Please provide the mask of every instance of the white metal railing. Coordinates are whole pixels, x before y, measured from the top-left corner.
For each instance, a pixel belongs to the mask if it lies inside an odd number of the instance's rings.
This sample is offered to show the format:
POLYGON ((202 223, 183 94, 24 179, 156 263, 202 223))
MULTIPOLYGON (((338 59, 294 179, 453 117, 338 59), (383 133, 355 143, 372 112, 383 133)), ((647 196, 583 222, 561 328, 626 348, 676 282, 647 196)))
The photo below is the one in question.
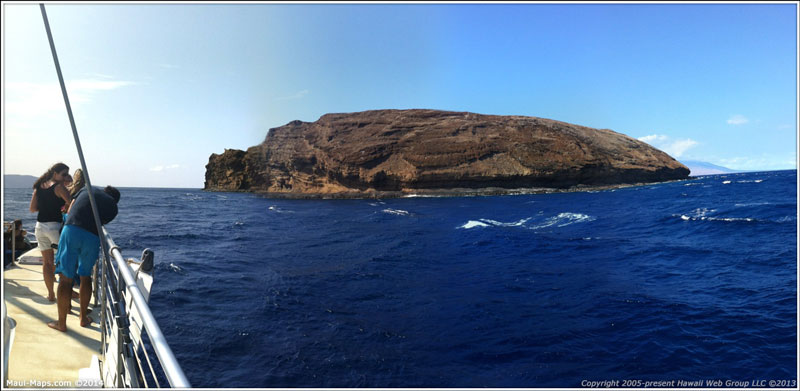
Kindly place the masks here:
POLYGON ((191 386, 168 344, 148 305, 140 284, 143 278, 153 278, 149 276, 137 276, 150 271, 144 270, 147 265, 140 265, 136 276, 104 226, 103 231, 109 254, 102 254, 100 267, 95 270, 99 273, 100 295, 103 366, 102 375, 106 387, 127 388, 138 388, 161 387, 164 377, 172 388, 190 388, 191 386), (150 351, 154 351, 156 358, 151 357, 150 351))

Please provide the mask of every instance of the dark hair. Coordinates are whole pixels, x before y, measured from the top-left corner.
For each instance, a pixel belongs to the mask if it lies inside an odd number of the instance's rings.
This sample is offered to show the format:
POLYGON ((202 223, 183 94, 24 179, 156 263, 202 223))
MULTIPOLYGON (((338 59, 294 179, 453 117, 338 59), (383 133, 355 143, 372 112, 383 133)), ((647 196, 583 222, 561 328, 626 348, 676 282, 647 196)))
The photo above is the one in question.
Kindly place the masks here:
POLYGON ((69 171, 69 167, 65 164, 60 162, 55 164, 51 167, 41 176, 37 179, 33 185, 33 189, 38 189, 41 185, 52 178, 55 173, 60 172, 65 170, 69 171))
POLYGON ((109 195, 118 203, 120 198, 120 194, 119 190, 112 186, 107 186, 104 188, 104 192, 109 195))

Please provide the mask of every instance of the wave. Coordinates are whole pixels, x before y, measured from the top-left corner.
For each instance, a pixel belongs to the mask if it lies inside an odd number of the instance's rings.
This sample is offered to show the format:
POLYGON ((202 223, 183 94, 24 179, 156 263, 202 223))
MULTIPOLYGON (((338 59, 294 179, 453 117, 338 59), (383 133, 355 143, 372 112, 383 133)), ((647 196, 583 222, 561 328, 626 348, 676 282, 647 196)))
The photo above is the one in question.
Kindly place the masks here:
POLYGON ((674 214, 671 216, 680 218, 683 221, 710 221, 714 222, 741 223, 792 223, 796 221, 796 216, 785 216, 775 219, 766 219, 750 217, 729 217, 707 216, 689 216, 685 214, 674 214))
POLYGON ((470 220, 462 226, 456 227, 459 229, 468 229, 478 227, 488 227, 492 226, 497 227, 518 227, 522 226, 532 218, 528 217, 515 222, 509 223, 505 223, 490 219, 479 219, 478 221, 470 220))
POLYGON ((756 206, 773 205, 772 203, 768 202, 755 202, 753 203, 738 203, 733 206, 738 207, 745 207, 756 206))
POLYGON ((268 210, 277 213, 293 213, 292 211, 281 209, 274 205, 268 207, 268 210))
POLYGON ((495 226, 504 227, 513 227, 522 226, 528 221, 532 218, 528 217, 515 222, 509 223, 505 223, 489 219, 481 219, 481 221, 488 223, 495 226))
POLYGON ((388 208, 381 211, 385 213, 392 214, 402 216, 409 216, 410 214, 408 211, 388 208))
POLYGON ((469 229, 477 227, 490 227, 488 226, 490 225, 480 221, 469 220, 468 222, 461 226, 457 227, 457 229, 469 229))
POLYGON ((501 222, 496 220, 488 219, 469 220, 468 222, 456 228, 458 229, 469 229, 478 227, 482 228, 487 227, 522 227, 534 230, 551 227, 564 227, 572 224, 591 221, 595 220, 595 218, 586 214, 566 212, 546 219, 537 224, 527 225, 534 217, 526 217, 514 222, 501 222))
POLYGON ((533 229, 538 229, 552 227, 564 227, 572 224, 591 221, 595 220, 595 218, 591 216, 585 214, 577 213, 572 213, 569 212, 565 213, 561 213, 556 216, 550 218, 541 224, 530 228, 533 229))
POLYGON ((679 218, 683 221, 715 221, 719 222, 774 223, 784 223, 796 221, 796 216, 792 215, 787 215, 777 218, 764 216, 764 213, 771 214, 770 212, 758 212, 759 208, 753 208, 748 214, 748 207, 756 207, 769 205, 770 207, 778 205, 770 202, 755 202, 753 203, 742 203, 734 204, 734 209, 718 211, 717 209, 705 208, 697 208, 688 213, 682 214, 673 214, 670 216, 679 218), (727 214, 735 214, 731 217, 727 214), (743 212, 746 215, 742 216, 743 212), (739 216, 734 215, 739 213, 739 216), (756 215, 754 218, 752 214, 756 215))
POLYGON ((740 218, 738 217, 716 217, 702 216, 692 217, 684 215, 680 215, 680 218, 684 221, 713 221, 736 222, 752 222, 763 221, 758 219, 745 217, 740 218))

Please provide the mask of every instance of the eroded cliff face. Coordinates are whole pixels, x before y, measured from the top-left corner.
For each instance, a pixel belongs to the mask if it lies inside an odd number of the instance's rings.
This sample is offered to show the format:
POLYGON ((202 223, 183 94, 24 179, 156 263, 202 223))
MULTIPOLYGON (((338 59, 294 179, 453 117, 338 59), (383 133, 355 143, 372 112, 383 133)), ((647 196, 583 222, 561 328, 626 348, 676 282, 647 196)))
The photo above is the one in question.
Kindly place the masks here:
POLYGON ((583 185, 594 186, 656 182, 688 178, 689 169, 665 153, 633 138, 605 129, 596 129, 535 117, 483 115, 474 113, 427 110, 377 110, 357 113, 329 114, 312 123, 297 121, 270 130, 264 142, 245 151, 228 149, 222 155, 212 154, 206 167, 205 190, 266 192, 279 194, 313 196, 371 196, 384 193, 422 193, 446 190, 515 189, 549 188, 562 189, 583 185))

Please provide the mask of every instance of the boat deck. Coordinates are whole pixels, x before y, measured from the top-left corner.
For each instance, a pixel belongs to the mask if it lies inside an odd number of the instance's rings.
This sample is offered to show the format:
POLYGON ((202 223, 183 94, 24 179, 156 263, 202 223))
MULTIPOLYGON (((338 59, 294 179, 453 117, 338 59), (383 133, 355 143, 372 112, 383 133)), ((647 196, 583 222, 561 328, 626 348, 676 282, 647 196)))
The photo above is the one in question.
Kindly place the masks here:
POLYGON ((47 301, 47 293, 42 276, 42 266, 34 264, 16 264, 3 271, 4 298, 8 316, 16 323, 15 331, 8 367, 8 381, 2 386, 7 387, 37 388, 42 387, 78 387, 78 374, 80 369, 91 367, 92 355, 100 356, 101 340, 100 326, 97 322, 98 315, 93 312, 89 315, 95 322, 89 327, 80 327, 78 314, 79 304, 77 299, 72 300, 73 309, 67 318, 67 332, 63 333, 48 327, 47 323, 58 318, 56 303, 47 301))

